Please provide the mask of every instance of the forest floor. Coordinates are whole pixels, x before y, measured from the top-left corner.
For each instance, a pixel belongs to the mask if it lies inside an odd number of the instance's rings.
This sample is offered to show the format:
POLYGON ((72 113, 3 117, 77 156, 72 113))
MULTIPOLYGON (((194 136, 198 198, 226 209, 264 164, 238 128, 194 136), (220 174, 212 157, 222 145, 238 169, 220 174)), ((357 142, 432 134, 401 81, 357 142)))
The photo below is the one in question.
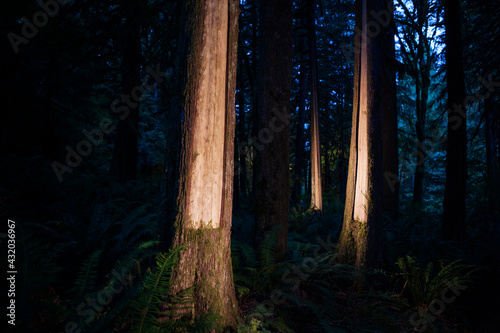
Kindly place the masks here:
MULTIPOLYGON (((325 211, 323 215, 312 213, 299 204, 291 205, 288 245, 290 257, 284 262, 275 262, 273 255, 273 236, 268 237, 262 251, 257 251, 253 245, 253 204, 242 196, 241 207, 234 210, 232 251, 236 292, 243 315, 237 332, 500 332, 499 300, 500 252, 500 223, 486 213, 483 205, 468 207, 468 239, 460 244, 439 240, 440 214, 438 205, 431 201, 415 210, 403 197, 399 221, 385 220, 384 233, 384 268, 375 270, 358 270, 352 266, 338 264, 335 260, 335 247, 342 225, 343 201, 328 193, 325 197, 325 211)), ((62 332, 70 320, 82 320, 83 332, 130 332, 125 309, 136 301, 139 284, 134 282, 149 276, 155 258, 143 259, 126 278, 130 281, 125 290, 94 312, 94 317, 85 324, 81 306, 90 296, 106 289, 113 267, 118 267, 133 256, 130 251, 158 239, 158 217, 160 186, 149 178, 118 185, 101 173, 82 173, 58 185, 49 162, 41 158, 12 158, 1 162, 0 216, 16 221, 19 272, 17 284, 18 316, 20 332, 62 332), (15 169, 19 177, 7 177, 15 169)))

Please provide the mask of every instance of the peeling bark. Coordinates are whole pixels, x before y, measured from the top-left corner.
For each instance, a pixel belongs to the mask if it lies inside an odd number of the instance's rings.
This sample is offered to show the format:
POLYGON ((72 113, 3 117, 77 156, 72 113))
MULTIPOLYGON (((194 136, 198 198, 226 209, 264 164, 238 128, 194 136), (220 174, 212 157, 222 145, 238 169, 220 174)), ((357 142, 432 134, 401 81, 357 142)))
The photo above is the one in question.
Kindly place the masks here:
POLYGON ((354 70, 354 92, 351 145, 345 209, 343 226, 337 248, 340 261, 354 264, 358 267, 376 267, 381 265, 382 237, 382 201, 383 181, 382 174, 383 170, 382 155, 382 107, 381 103, 382 93, 382 55, 381 35, 369 36, 367 24, 371 21, 375 21, 371 13, 378 13, 383 7, 383 1, 358 0, 356 4, 356 26, 360 28, 362 32, 360 40, 356 41, 354 70))
POLYGON ((235 102, 239 4, 237 0, 196 0, 186 5, 188 19, 185 28, 185 35, 187 50, 187 68, 184 92, 182 136, 178 206, 173 246, 187 246, 180 253, 179 263, 173 271, 171 292, 175 294, 194 286, 193 305, 193 315, 198 316, 210 312, 222 317, 217 322, 224 327, 236 325, 236 319, 240 314, 234 291, 230 244, 230 234, 232 210, 234 166, 235 102))

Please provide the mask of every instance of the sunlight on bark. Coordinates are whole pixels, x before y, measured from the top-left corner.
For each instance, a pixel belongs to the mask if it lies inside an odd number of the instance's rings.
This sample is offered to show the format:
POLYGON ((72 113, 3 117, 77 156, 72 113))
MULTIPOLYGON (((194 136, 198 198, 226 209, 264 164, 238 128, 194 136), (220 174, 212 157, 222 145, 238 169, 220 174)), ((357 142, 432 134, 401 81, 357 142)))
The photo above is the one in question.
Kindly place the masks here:
MULTIPOLYGON (((368 139, 367 116, 367 109, 368 105, 367 96, 367 75, 368 71, 367 64, 367 40, 363 37, 367 36, 367 25, 363 24, 362 30, 361 49, 361 60, 360 69, 361 73, 360 82, 360 91, 358 117, 358 135, 357 139, 358 157, 356 175, 356 183, 354 205, 354 220, 365 222, 367 221, 367 208, 368 202, 365 195, 368 193, 368 180, 367 176, 368 164, 368 139)), ((362 21, 363 23, 367 22, 366 11, 366 2, 363 1, 362 13, 363 17, 362 21)))
POLYGON ((212 224, 212 228, 218 228, 220 224, 223 188, 224 139, 225 131, 227 48, 228 20, 227 2, 217 2, 214 17, 207 16, 204 22, 205 37, 201 47, 202 58, 200 72, 201 80, 196 88, 196 114, 193 121, 192 146, 193 153, 190 181, 188 185, 190 190, 187 206, 187 215, 192 224, 192 228, 196 229, 200 228, 202 220, 212 224), (213 26, 215 21, 218 26, 213 26))

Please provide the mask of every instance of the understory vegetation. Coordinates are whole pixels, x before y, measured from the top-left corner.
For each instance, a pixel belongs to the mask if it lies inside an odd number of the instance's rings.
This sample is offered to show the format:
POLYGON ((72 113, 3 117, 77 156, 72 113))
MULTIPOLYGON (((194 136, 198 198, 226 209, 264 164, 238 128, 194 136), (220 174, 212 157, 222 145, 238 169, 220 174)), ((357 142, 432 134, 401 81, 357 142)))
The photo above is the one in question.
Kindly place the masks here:
MULTIPOLYGON (((308 210, 301 205, 293 206, 290 213, 287 261, 277 262, 274 257, 275 232, 271 232, 259 251, 253 244, 253 215, 250 198, 244 197, 234 214, 232 233, 232 251, 235 289, 242 314, 237 332, 407 332, 414 331, 445 332, 493 332, 498 326, 494 305, 500 294, 493 286, 499 273, 499 228, 478 210, 471 213, 468 240, 461 244, 440 241, 436 236, 440 218, 431 202, 425 206, 421 217, 407 210, 398 222, 385 218, 384 269, 362 270, 336 262, 335 246, 342 224, 343 205, 332 195, 326 195, 325 212, 321 215, 308 210)), ((18 223, 18 260, 20 273, 18 284, 18 325, 34 332, 82 331, 89 332, 205 332, 215 328, 216 316, 210 314, 188 321, 172 309, 190 312, 190 290, 167 299, 170 277, 178 249, 167 251, 159 246, 160 235, 158 225, 159 185, 145 180, 132 181, 119 185, 98 174, 83 174, 65 185, 65 191, 44 198, 42 216, 37 206, 27 210, 36 194, 26 189, 46 187, 45 178, 30 172, 25 168, 25 184, 15 183, 2 193, 2 208, 17 202, 19 208, 9 218, 27 222, 18 223), (53 219, 53 211, 64 211, 64 220, 53 219)), ((42 160, 13 158, 3 163, 4 167, 21 167, 30 163, 48 163, 42 160)))

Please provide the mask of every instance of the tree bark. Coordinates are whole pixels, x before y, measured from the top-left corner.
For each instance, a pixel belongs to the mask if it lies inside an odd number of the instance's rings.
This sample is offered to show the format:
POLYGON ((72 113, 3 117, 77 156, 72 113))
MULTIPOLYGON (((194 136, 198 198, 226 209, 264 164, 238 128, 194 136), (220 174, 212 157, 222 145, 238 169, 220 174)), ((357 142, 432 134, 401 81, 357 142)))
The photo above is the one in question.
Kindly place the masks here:
POLYGON ((260 246, 267 235, 276 228, 276 241, 275 251, 277 261, 285 258, 287 254, 287 245, 289 202, 289 128, 292 62, 292 0, 279 0, 273 1, 261 0, 259 5, 261 34, 259 49, 259 84, 258 95, 259 151, 256 162, 256 243, 260 246))
POLYGON ((382 211, 383 176, 382 143, 382 107, 381 103, 382 95, 382 53, 381 36, 377 34, 369 34, 367 24, 376 21, 372 13, 378 13, 383 7, 383 1, 357 0, 356 5, 356 25, 362 32, 355 42, 354 81, 354 93, 351 144, 345 209, 343 225, 337 249, 340 261, 354 264, 358 267, 376 267, 381 265, 382 259, 382 230, 383 226, 382 211))
POLYGON ((223 327, 236 326, 236 320, 240 313, 234 291, 230 244, 230 234, 232 209, 234 166, 235 102, 239 4, 237 0, 196 0, 186 5, 187 17, 184 37, 188 51, 186 55, 187 63, 184 94, 184 102, 180 111, 185 113, 182 128, 182 141, 178 205, 173 246, 186 246, 180 253, 179 261, 172 274, 171 285, 171 292, 175 294, 194 286, 193 297, 193 315, 197 316, 211 312, 222 317, 216 322, 223 327))
MULTIPOLYGON (((399 203, 398 152, 398 132, 397 109, 396 74, 395 67, 390 65, 395 58, 395 45, 394 41, 395 25, 391 12, 391 17, 387 27, 384 30, 383 36, 384 58, 383 82, 382 91, 383 127, 383 161, 384 177, 383 200, 383 208, 385 213, 394 220, 398 219, 399 203)), ((384 10, 390 10, 388 7, 384 10)))
POLYGON ((309 46, 311 81, 311 165, 311 201, 310 208, 319 212, 323 211, 322 191, 321 158, 320 128, 319 121, 318 81, 317 70, 317 48, 316 41, 315 4, 315 0, 308 0, 308 24, 309 46))
POLYGON ((446 72, 448 91, 448 133, 446 167, 446 175, 445 194, 443 204, 443 215, 442 234, 443 238, 449 240, 460 241, 465 238, 466 214, 466 183, 467 173, 466 142, 467 138, 466 127, 466 110, 463 104, 465 97, 465 90, 461 35, 460 0, 444 0, 446 36, 445 34, 446 50, 446 72))

